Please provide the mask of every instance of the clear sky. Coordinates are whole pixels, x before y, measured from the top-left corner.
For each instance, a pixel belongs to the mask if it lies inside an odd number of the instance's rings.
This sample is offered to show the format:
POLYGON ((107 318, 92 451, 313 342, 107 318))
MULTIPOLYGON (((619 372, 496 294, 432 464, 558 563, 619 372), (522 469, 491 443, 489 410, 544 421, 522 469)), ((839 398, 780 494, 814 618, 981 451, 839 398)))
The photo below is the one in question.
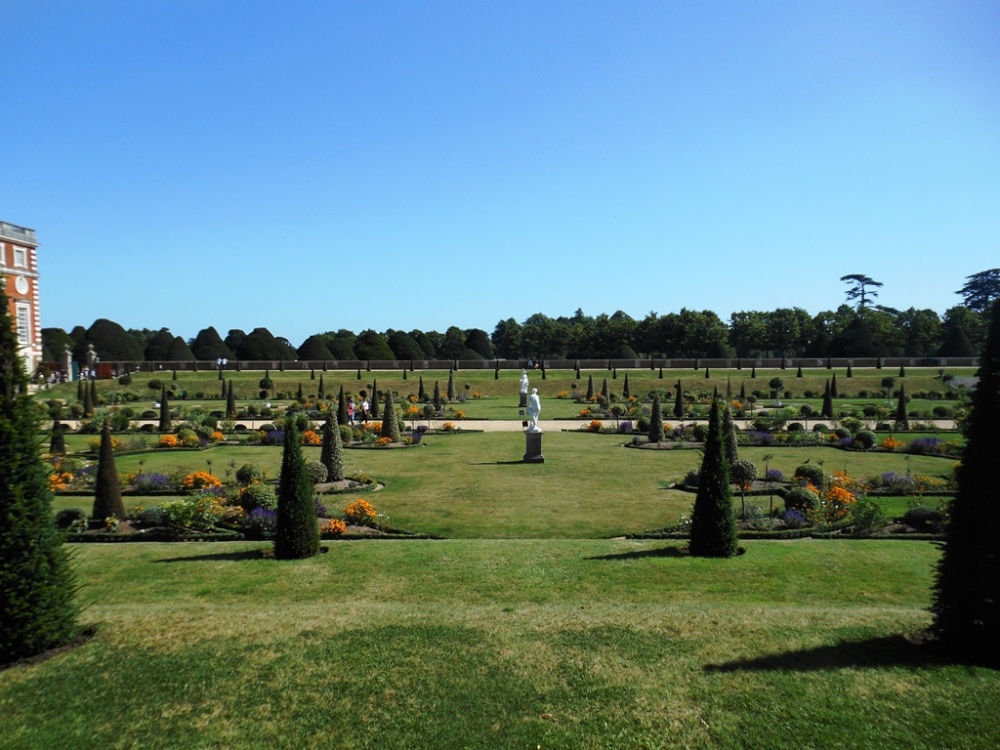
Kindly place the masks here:
POLYGON ((264 326, 298 346, 310 334, 329 330, 482 328, 490 333, 501 318, 625 312, 636 318, 690 309, 730 312, 800 306, 814 314, 845 302, 844 274, 862 273, 884 283, 878 303, 946 311, 968 275, 1000 265, 1000 1, 701 1, 366 2, 239 0, 3 0, 0 4, 0 169, 0 219, 36 229, 40 244, 42 325, 70 329, 104 317, 133 328, 166 328, 188 339, 210 324, 221 332, 264 326))

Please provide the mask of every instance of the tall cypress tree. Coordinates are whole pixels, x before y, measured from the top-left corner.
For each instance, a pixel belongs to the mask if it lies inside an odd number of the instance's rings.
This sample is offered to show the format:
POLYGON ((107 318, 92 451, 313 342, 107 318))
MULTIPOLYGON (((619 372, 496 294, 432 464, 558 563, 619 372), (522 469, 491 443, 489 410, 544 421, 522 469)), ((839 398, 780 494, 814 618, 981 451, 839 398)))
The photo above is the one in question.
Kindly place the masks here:
POLYGON ((299 441, 300 427, 298 419, 289 419, 286 427, 280 476, 279 480, 277 516, 274 539, 274 558, 279 559, 299 559, 313 556, 319 553, 319 532, 313 495, 313 486, 299 441))
POLYGON ((319 399, 325 399, 326 395, 325 393, 324 378, 323 374, 321 374, 319 379, 318 390, 317 395, 319 399))
POLYGON ((398 421, 395 411, 391 389, 386 389, 385 396, 382 425, 380 436, 389 438, 394 442, 400 442, 400 435, 398 421))
POLYGON ((76 600, 77 582, 68 560, 62 537, 54 523, 48 477, 51 469, 40 457, 38 438, 39 423, 36 409, 27 393, 28 380, 23 368, 6 295, 0 281, 0 477, 0 592, 0 664, 7 664, 39 653, 66 642, 76 635, 79 610, 76 600))
POLYGON ((349 421, 346 396, 343 384, 341 384, 339 389, 338 400, 337 420, 339 425, 348 425, 349 421))
POLYGON ((934 617, 932 628, 940 645, 952 652, 983 660, 993 665, 1000 664, 1000 540, 996 533, 1000 525, 1000 493, 996 480, 996 427, 1000 422, 1000 302, 994 302, 990 318, 990 325, 977 374, 978 382, 971 395, 971 408, 964 431, 966 443, 957 472, 958 491, 950 503, 944 544, 937 571, 932 610, 934 617))
POLYGON ((379 404, 379 399, 377 385, 377 380, 373 378, 372 391, 370 405, 370 417, 373 419, 378 419, 380 411, 379 404))
POLYGON ((420 375, 418 382, 418 402, 424 403, 428 401, 427 395, 424 386, 422 375, 420 375))
POLYGON ((626 372, 623 385, 623 389, 622 393, 623 397, 627 400, 631 395, 629 381, 629 376, 627 372, 626 372))
POLYGON ((609 392, 607 378, 605 377, 602 381, 601 395, 606 399, 609 397, 609 392))
POLYGON ((94 502, 91 516, 94 521, 102 521, 107 518, 114 517, 122 521, 125 517, 125 511, 122 499, 111 434, 109 420, 105 418, 102 429, 96 477, 94 502))
MULTIPOLYGON (((837 378, 836 373, 834 373, 830 382, 830 394, 831 398, 839 398, 839 391, 837 383, 837 378)), ((831 411, 831 417, 832 415, 832 409, 831 411)), ((847 376, 850 377, 850 375, 847 376)))
POLYGON ((454 382, 453 371, 449 370, 449 376, 447 386, 447 397, 449 402, 455 401, 455 387, 454 382))
POLYGON ((327 469, 327 480, 333 482, 345 479, 343 449, 339 427, 335 421, 332 414, 329 410, 322 429, 323 434, 320 461, 327 469))
POLYGON ((832 390, 830 380, 826 379, 821 412, 821 417, 832 419, 833 417, 832 390))
POLYGON ((704 557, 731 557, 739 553, 735 513, 731 493, 729 467, 725 452, 722 428, 722 416, 719 402, 714 401, 711 408, 697 494, 691 518, 691 538, 689 547, 690 555, 704 557))
POLYGON ((730 407, 726 404, 722 408, 723 431, 725 451, 727 460, 730 466, 734 465, 739 459, 739 453, 735 425, 730 407))
POLYGON ((650 423, 648 435, 649 442, 654 443, 661 443, 665 440, 663 421, 660 400, 658 395, 654 394, 653 396, 650 419, 650 423))
POLYGON ((586 395, 588 402, 594 399, 596 394, 594 384, 593 375, 592 373, 588 375, 588 383, 586 395))
POLYGON ((676 386, 676 393, 673 411, 674 418, 683 418, 684 412, 682 392, 681 381, 678 379, 676 386))
POLYGON ((92 394, 93 392, 89 385, 84 385, 83 392, 83 417, 89 417, 93 416, 94 408, 92 394))
POLYGON ((433 405, 436 410, 441 410, 442 404, 439 381, 435 380, 434 388, 433 393, 433 405))

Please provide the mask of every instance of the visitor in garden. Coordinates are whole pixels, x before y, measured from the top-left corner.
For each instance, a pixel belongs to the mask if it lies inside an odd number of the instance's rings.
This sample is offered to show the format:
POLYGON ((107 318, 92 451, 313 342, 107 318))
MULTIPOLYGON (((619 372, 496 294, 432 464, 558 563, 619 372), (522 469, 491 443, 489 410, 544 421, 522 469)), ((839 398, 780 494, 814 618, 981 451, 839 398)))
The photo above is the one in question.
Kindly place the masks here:
POLYGON ((352 426, 354 425, 355 411, 355 405, 353 397, 354 396, 348 397, 347 406, 348 423, 352 426))

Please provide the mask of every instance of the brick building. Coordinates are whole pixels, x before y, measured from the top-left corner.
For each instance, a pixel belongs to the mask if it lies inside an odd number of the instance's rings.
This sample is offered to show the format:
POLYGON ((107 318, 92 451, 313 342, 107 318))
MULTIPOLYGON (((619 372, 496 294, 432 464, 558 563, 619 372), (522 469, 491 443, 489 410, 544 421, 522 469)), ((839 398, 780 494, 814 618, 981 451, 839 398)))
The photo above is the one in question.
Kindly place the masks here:
POLYGON ((42 359, 41 331, 39 314, 38 273, 36 250, 35 230, 0 221, 0 274, 4 281, 5 292, 9 300, 10 314, 15 325, 20 354, 29 375, 34 373, 42 359))

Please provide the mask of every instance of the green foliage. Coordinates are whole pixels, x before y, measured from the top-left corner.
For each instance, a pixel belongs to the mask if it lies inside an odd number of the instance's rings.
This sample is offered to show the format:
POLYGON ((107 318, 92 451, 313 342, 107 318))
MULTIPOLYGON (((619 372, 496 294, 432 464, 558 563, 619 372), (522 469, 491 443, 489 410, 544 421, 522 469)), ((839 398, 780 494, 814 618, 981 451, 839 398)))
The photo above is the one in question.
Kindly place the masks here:
POLYGON ((732 482, 742 487, 750 484, 757 479, 758 475, 757 467, 751 461, 738 459, 730 465, 730 477, 732 482))
POLYGON ((854 534, 860 536, 867 536, 884 528, 886 524, 886 518, 881 506, 872 499, 865 497, 858 497, 851 512, 853 524, 854 534))
POLYGON ((690 552, 693 556, 708 557, 731 557, 739 553, 737 531, 730 487, 729 467, 725 452, 719 402, 712 403, 708 429, 700 473, 698 490, 691 518, 691 529, 690 552))
POLYGON ((663 442, 665 438, 662 414, 659 396, 654 394, 651 409, 651 414, 649 420, 649 430, 648 434, 649 442, 654 443, 658 443, 663 442))
POLYGON ((385 390, 385 401, 381 431, 380 436, 389 438, 394 442, 400 442, 400 435, 399 422, 394 405, 391 389, 385 390))
POLYGON ((125 512, 114 454, 109 421, 104 419, 101 437, 96 477, 95 492, 92 514, 93 520, 100 521, 112 517, 121 520, 125 518, 125 512))
POLYGON ((273 510, 277 508, 278 501, 275 489, 272 485, 260 483, 255 483, 245 487, 241 492, 239 496, 239 502, 246 512, 249 513, 256 508, 262 508, 273 510))
POLYGON ((196 359, 204 361, 216 361, 220 358, 230 360, 235 359, 235 354, 224 342, 214 327, 209 327, 200 331, 191 343, 191 350, 196 359))
POLYGON ((820 500, 819 496, 814 492, 804 487, 794 487, 785 492, 784 502, 786 510, 793 510, 801 512, 808 516, 809 513, 818 509, 820 500))
POLYGON ((875 433, 869 430, 859 430, 853 439, 852 446, 868 450, 872 449, 876 442, 876 437, 875 433))
POLYGON ((731 408, 727 404, 722 407, 722 425, 726 457, 731 467, 739 460, 739 455, 735 423, 734 422, 731 408))
POLYGON ((817 464, 807 462, 800 465, 795 469, 794 475, 796 479, 806 481, 818 488, 822 487, 824 483, 824 474, 823 467, 817 464))
POLYGON ((369 413, 370 419, 378 419, 380 414, 379 395, 377 384, 377 380, 373 378, 369 413))
POLYGON ((38 442, 38 413, 27 394, 27 379, 20 359, 7 299, 0 281, 0 634, 0 665, 40 653, 73 637, 77 631, 76 579, 69 565, 61 534, 54 523, 48 479, 49 467, 41 460, 38 442))
POLYGON ((326 482, 328 477, 328 472, 326 467, 321 461, 312 461, 306 463, 306 469, 312 482, 315 484, 326 482))
POLYGON ((339 426, 333 421, 332 416, 328 414, 322 429, 323 443, 322 441, 320 460, 327 472, 327 481, 334 482, 344 480, 344 461, 341 429, 346 429, 350 431, 349 427, 339 426))
POLYGON ((317 555, 319 550, 319 531, 315 516, 312 482, 308 473, 299 440, 299 433, 296 421, 291 420, 286 426, 278 494, 277 522, 274 537, 274 554, 276 559, 299 559, 317 555))
POLYGON ((214 530, 216 523, 225 516, 226 510, 217 501, 217 496, 211 493, 201 491, 196 494, 186 496, 162 502, 160 506, 165 513, 166 525, 175 531, 181 532, 188 531, 210 531, 214 530))
POLYGON ((265 478, 265 473, 263 469, 255 464, 244 464, 237 469, 235 475, 238 482, 244 486, 248 486, 257 483, 263 482, 265 478))

